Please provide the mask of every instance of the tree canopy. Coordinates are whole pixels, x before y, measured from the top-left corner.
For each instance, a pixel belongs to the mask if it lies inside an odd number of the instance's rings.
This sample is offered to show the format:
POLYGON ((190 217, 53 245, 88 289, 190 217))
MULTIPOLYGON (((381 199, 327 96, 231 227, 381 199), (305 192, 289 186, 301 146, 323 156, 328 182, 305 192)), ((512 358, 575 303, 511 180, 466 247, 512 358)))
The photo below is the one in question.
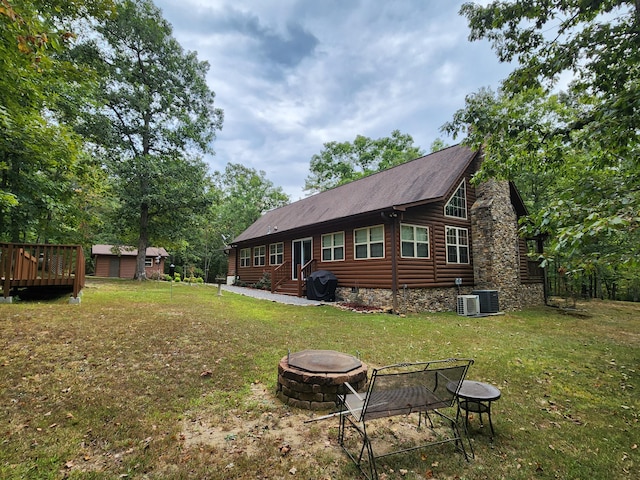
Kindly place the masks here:
POLYGON ((389 137, 374 139, 359 135, 351 142, 326 142, 321 153, 313 155, 310 164, 310 173, 305 182, 305 191, 313 193, 323 191, 408 161, 423 155, 419 147, 413 145, 413 138, 407 134, 403 134, 398 130, 394 130, 389 137))
POLYGON ((71 223, 82 223, 83 204, 95 185, 88 172, 91 159, 82 153, 82 140, 61 119, 60 96, 72 86, 81 87, 90 81, 90 76, 76 65, 60 57, 67 50, 76 33, 74 29, 81 20, 104 18, 109 12, 111 2, 105 0, 90 2, 84 0, 40 2, 23 0, 14 2, 1 2, 0 8, 0 238, 16 241, 62 241, 77 240, 77 230, 54 227, 71 223))
POLYGON ((99 74, 98 103, 84 111, 76 125, 79 131, 94 143, 96 153, 103 156, 120 201, 116 213, 122 232, 130 232, 137 238, 138 254, 137 278, 145 278, 145 252, 151 238, 158 240, 174 237, 189 227, 190 213, 204 208, 206 204, 207 168, 199 155, 213 152, 211 144, 216 131, 222 127, 223 112, 214 106, 215 96, 206 83, 207 63, 199 61, 195 52, 185 52, 172 35, 172 28, 151 1, 118 1, 116 14, 95 26, 99 38, 81 43, 75 51, 75 56, 91 65, 99 74))
POLYGON ((636 2, 610 1, 583 2, 578 0, 555 2, 549 1, 534 2, 512 1, 492 2, 485 6, 468 3, 461 8, 471 27, 470 40, 490 39, 500 61, 514 61, 517 66, 497 93, 484 89, 466 97, 466 105, 442 129, 450 134, 466 136, 465 142, 474 148, 484 148, 485 160, 478 179, 495 176, 517 180, 521 189, 529 189, 532 194, 531 232, 551 235, 550 254, 556 256, 563 270, 587 272, 617 264, 630 266, 637 262, 640 219, 640 168, 637 160, 639 151, 640 91, 640 4, 636 2))
POLYGON ((185 52, 172 35, 171 28, 151 2, 64 0, 45 2, 20 0, 0 2, 0 241, 81 243, 86 246, 97 243, 136 244, 140 239, 167 247, 179 270, 207 275, 225 273, 224 245, 266 210, 287 203, 290 199, 260 172, 232 163, 222 172, 210 173, 201 156, 213 153, 212 143, 222 124, 223 112, 214 106, 215 95, 205 83, 209 65, 198 60, 195 52, 185 52))
POLYGON ((495 1, 484 7, 470 3, 464 4, 460 13, 467 17, 471 29, 470 40, 488 38, 501 61, 515 61, 518 66, 504 82, 504 92, 517 93, 523 90, 541 87, 551 89, 570 77, 569 90, 578 108, 574 121, 566 126, 565 132, 574 143, 587 139, 602 144, 601 162, 615 164, 619 158, 636 155, 639 136, 640 110, 640 8, 639 1, 605 0, 592 1, 572 0, 560 2, 545 0, 534 2, 512 1, 495 1))
POLYGON ((224 172, 215 172, 213 179, 220 196, 218 205, 215 209, 215 223, 219 229, 219 235, 230 242, 252 224, 265 212, 285 205, 290 202, 289 196, 284 193, 281 187, 276 187, 271 181, 267 179, 264 171, 259 171, 239 164, 229 163, 225 168, 224 172))

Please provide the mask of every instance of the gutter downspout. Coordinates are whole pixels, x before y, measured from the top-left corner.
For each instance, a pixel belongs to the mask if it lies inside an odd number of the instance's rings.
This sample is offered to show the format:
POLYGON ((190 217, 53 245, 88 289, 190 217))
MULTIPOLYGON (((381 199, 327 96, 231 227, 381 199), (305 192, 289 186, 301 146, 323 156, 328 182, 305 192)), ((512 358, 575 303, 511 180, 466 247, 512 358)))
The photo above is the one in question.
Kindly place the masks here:
POLYGON ((398 213, 394 211, 390 213, 380 212, 383 219, 391 222, 391 234, 392 244, 391 259, 392 279, 391 283, 392 297, 392 308, 394 313, 398 314, 398 293, 397 262, 398 241, 397 234, 398 213))
POLYGON ((234 279, 233 283, 234 285, 238 283, 239 273, 239 253, 240 249, 239 249, 237 244, 232 244, 231 246, 235 251, 235 255, 234 262, 235 266, 234 279))
POLYGON ((397 293, 398 289, 397 268, 397 253, 398 247, 397 230, 398 215, 394 212, 392 215, 392 222, 391 226, 392 228, 391 232, 393 240, 392 259, 392 306, 394 313, 398 314, 398 302, 397 293))

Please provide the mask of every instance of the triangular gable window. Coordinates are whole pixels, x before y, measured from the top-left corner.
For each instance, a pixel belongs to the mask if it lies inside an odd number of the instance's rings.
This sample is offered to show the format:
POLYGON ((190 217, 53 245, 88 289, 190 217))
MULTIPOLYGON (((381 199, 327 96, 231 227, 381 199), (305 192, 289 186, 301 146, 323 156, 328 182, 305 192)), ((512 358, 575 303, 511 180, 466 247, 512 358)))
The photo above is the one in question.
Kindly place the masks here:
POLYGON ((450 217, 466 219, 467 217, 467 210, 466 193, 465 180, 463 180, 457 189, 446 204, 445 207, 445 216, 450 217))

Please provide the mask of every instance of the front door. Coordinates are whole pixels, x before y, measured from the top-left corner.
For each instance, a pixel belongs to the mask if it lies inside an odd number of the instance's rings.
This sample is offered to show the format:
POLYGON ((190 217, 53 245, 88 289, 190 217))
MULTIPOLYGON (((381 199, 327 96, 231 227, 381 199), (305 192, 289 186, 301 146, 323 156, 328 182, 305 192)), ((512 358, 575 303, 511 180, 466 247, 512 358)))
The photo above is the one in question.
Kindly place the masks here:
POLYGON ((293 255, 292 270, 292 278, 297 281, 298 278, 298 267, 303 266, 312 259, 312 240, 313 239, 309 238, 302 239, 293 241, 292 246, 293 255))

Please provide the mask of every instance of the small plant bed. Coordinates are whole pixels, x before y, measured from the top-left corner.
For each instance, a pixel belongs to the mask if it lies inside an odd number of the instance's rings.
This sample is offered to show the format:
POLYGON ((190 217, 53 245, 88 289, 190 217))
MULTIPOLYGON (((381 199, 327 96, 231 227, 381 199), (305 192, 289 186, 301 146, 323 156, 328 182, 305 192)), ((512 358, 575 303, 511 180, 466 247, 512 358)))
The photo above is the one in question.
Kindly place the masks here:
POLYGON ((365 305, 360 303, 354 302, 340 302, 336 304, 338 307, 343 309, 361 313, 391 313, 391 308, 383 308, 375 306, 365 305))

